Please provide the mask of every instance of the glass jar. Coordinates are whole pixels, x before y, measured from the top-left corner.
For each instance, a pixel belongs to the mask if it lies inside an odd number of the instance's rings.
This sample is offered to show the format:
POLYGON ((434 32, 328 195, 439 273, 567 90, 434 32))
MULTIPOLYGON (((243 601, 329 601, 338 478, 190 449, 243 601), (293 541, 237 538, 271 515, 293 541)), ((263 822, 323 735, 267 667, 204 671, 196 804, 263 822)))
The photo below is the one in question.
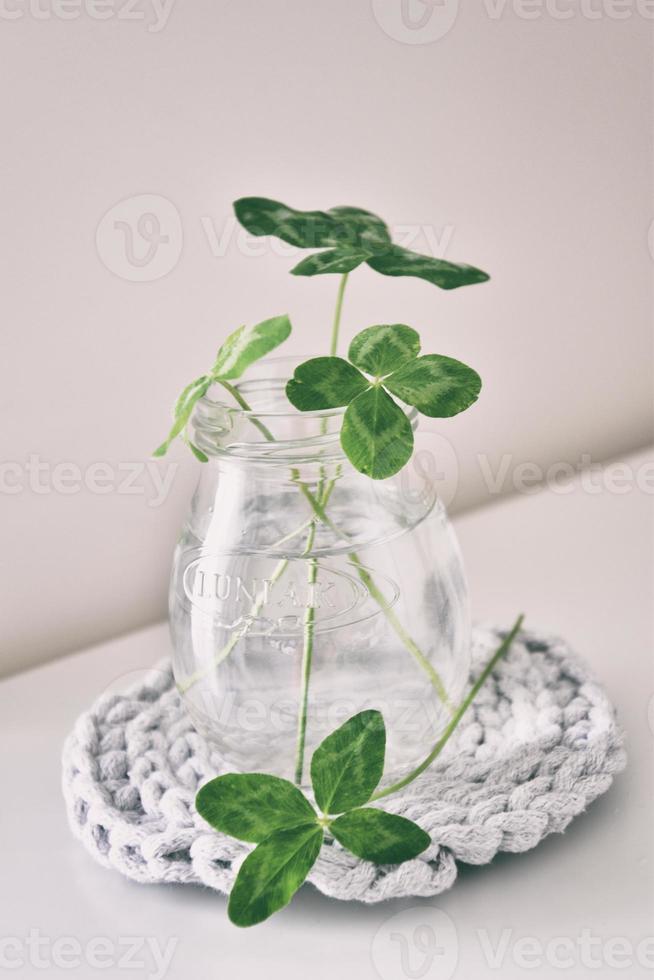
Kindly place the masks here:
MULTIPOLYGON (((207 457, 175 554, 170 591, 170 614, 176 682, 197 730, 216 747, 226 766, 240 772, 269 772, 307 785, 310 756, 317 744, 347 718, 368 707, 382 711, 387 731, 385 779, 399 777, 422 759, 447 724, 467 682, 470 664, 470 622, 467 590, 458 544, 432 482, 423 473, 420 488, 412 487, 405 471, 390 479, 376 482, 356 472, 342 452, 339 436, 344 409, 301 414, 286 400, 284 385, 301 359, 278 358, 258 362, 238 385, 238 398, 251 408, 244 411, 223 388, 216 386, 198 403, 193 420, 195 444, 207 457)), ((415 429, 416 413, 408 414, 415 429)))

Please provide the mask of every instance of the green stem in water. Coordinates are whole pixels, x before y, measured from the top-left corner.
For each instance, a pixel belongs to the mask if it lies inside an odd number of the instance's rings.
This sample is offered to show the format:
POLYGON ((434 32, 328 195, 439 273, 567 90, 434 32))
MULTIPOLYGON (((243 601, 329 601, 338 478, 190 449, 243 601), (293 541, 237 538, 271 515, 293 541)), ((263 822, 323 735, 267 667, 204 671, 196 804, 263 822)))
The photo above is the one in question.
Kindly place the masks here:
MULTIPOLYGON (((304 635, 301 680, 300 708, 298 715, 298 723, 296 749, 295 779, 296 785, 301 785, 303 776, 307 721, 309 688, 312 665, 314 641, 315 607, 311 602, 313 588, 317 582, 318 574, 318 567, 315 559, 310 559, 307 578, 309 606, 305 609, 304 620, 304 635)), ((314 522, 309 533, 306 551, 310 553, 314 542, 316 527, 314 522)))
MULTIPOLYGON (((295 782, 300 785, 303 777, 308 707, 308 697, 313 655, 315 622, 315 608, 310 604, 305 612, 304 621, 301 690, 296 749, 295 782)), ((345 273, 340 278, 332 328, 330 347, 330 355, 335 356, 338 349, 339 337, 344 295, 349 275, 345 273)), ((309 598, 318 579, 318 565, 313 558, 309 563, 307 579, 309 598)), ((317 497, 325 502, 334 486, 333 480, 325 493, 324 489, 325 473, 321 465, 317 497)), ((306 551, 309 555, 315 539, 316 528, 315 521, 309 532, 306 551)), ((321 421, 321 433, 326 433, 326 419, 321 421)))
POLYGON ((433 665, 425 656, 417 644, 403 626, 393 609, 377 586, 369 572, 361 563, 356 552, 350 552, 349 557, 357 569, 358 575, 373 599, 377 602, 390 625, 404 645, 428 676, 441 702, 452 712, 454 708, 450 700, 443 682, 438 672, 433 665))
MULTIPOLYGON (((439 674, 401 623, 391 606, 376 585, 370 574, 361 562, 357 553, 353 551, 348 554, 350 559, 355 566, 361 580, 381 609, 391 627, 428 676, 441 702, 453 713, 454 708, 447 694, 446 688, 439 674)), ((334 523, 326 512, 325 508, 304 483, 296 480, 298 487, 309 503, 316 515, 341 539, 347 541, 347 537, 334 523)))
POLYGON ((501 658, 505 656, 522 626, 524 616, 520 615, 511 630, 506 636, 451 719, 443 734, 423 761, 405 777, 388 787, 373 794, 371 801, 375 801, 395 793, 402 789, 413 781, 425 771, 439 755, 489 676, 501 658))
POLYGON ((334 356, 337 354, 341 319, 344 295, 349 275, 349 273, 345 273, 340 278, 332 330, 330 348, 330 356, 334 356))
MULTIPOLYGON (((252 412, 251 406, 238 390, 238 388, 232 385, 227 381, 221 378, 215 378, 215 382, 221 385, 228 391, 243 410, 249 413, 252 412)), ((264 438, 268 441, 274 442, 275 438, 270 431, 256 416, 252 415, 249 419, 255 427, 263 434, 264 438)))

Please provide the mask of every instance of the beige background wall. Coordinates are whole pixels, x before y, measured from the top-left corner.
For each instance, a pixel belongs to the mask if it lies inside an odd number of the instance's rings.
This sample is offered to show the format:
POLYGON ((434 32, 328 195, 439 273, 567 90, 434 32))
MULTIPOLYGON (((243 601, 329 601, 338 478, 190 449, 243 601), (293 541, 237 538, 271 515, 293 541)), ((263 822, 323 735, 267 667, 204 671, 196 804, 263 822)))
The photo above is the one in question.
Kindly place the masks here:
POLYGON ((299 280, 285 274, 293 260, 240 238, 231 218, 230 201, 244 194, 268 195, 308 208, 354 203, 380 213, 413 248, 476 264, 492 273, 492 283, 446 294, 417 280, 390 280, 363 269, 353 276, 345 310, 345 338, 370 323, 404 321, 421 329, 436 350, 469 361, 485 379, 480 405, 456 420, 432 426, 445 474, 444 491, 454 511, 485 503, 497 492, 513 492, 517 463, 600 462, 651 440, 652 350, 651 325, 651 32, 654 4, 634 1, 444 3, 433 7, 409 0, 413 27, 402 21, 402 0, 237 0, 149 1, 39 0, 2 0, 0 16, 0 71, 2 75, 2 345, 0 393, 2 408, 2 672, 14 671, 164 616, 169 557, 198 466, 179 452, 149 471, 143 462, 166 430, 169 406, 183 382, 204 371, 227 330, 287 310, 296 324, 289 350, 315 352, 326 346, 336 279, 299 280), (142 212, 154 212, 167 239, 154 249, 137 231, 142 212), (494 489, 491 477, 501 465, 507 477, 494 489), (173 481, 158 491, 154 477, 173 481))

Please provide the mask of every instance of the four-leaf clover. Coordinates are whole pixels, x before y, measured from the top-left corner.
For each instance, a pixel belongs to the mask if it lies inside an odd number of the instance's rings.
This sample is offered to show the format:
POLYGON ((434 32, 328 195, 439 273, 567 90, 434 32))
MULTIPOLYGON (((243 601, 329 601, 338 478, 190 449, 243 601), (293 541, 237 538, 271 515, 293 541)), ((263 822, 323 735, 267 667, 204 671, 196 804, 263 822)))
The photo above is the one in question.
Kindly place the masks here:
POLYGON ((302 248, 324 248, 299 262, 291 271, 296 276, 310 276, 333 273, 347 274, 364 262, 375 271, 388 276, 415 276, 446 290, 488 281, 488 274, 468 264, 454 263, 417 253, 393 243, 388 227, 382 219, 367 210, 351 206, 335 207, 325 211, 300 211, 274 200, 258 197, 245 197, 234 202, 235 213, 240 223, 254 236, 274 236, 291 245, 302 248))
POLYGON ((325 410, 347 406, 341 430, 341 443, 344 451, 356 469, 373 479, 384 479, 399 471, 410 459, 413 449, 413 429, 407 414, 394 400, 392 394, 425 416, 442 418, 454 416, 475 403, 481 389, 481 379, 475 371, 458 360, 437 354, 420 355, 420 337, 414 329, 402 324, 372 326, 363 330, 353 339, 348 352, 349 361, 339 357, 317 357, 302 363, 286 386, 286 394, 293 405, 301 411, 325 410))
POLYGON ((215 778, 202 787, 196 797, 196 810, 212 827, 231 836, 257 845, 242 864, 231 892, 228 907, 229 918, 238 926, 254 926, 285 906, 303 883, 318 857, 327 833, 358 857, 380 864, 397 864, 416 857, 430 845, 430 838, 418 825, 405 818, 365 805, 369 802, 383 774, 386 736, 383 718, 378 710, 366 710, 352 717, 323 741, 314 752, 311 764, 311 779, 318 812, 299 788, 287 780, 267 774, 228 774, 215 778))

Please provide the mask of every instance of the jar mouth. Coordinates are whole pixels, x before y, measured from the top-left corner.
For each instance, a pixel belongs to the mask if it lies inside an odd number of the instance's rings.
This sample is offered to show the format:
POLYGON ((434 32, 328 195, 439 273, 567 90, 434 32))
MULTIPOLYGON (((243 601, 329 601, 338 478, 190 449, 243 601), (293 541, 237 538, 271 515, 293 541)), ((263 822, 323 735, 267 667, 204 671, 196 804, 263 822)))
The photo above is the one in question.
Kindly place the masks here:
MULTIPOLYGON (((237 393, 236 398, 217 381, 197 403, 193 417, 196 445, 208 456, 227 456, 278 462, 298 462, 316 459, 322 462, 344 460, 345 456, 340 444, 340 430, 346 406, 329 409, 303 412, 295 408, 286 397, 285 388, 295 369, 310 357, 297 355, 262 359, 247 369, 242 378, 228 383, 237 393), (237 398, 246 404, 237 404, 237 398)), ((414 409, 406 409, 407 415, 415 430, 418 412, 414 409)))
POLYGON ((212 385, 208 392, 198 401, 198 405, 202 404, 207 410, 216 409, 246 418, 271 419, 294 418, 301 416, 307 419, 324 419, 341 418, 346 410, 346 406, 332 409, 301 412, 289 403, 289 408, 285 410, 262 410, 252 407, 252 399, 260 394, 267 395, 279 393, 285 397, 285 389, 286 381, 271 378, 267 379, 263 378, 256 380, 252 379, 241 381, 233 386, 251 407, 247 409, 229 402, 230 397, 226 390, 221 388, 219 383, 212 385), (217 398, 211 397, 212 390, 221 396, 217 398))
POLYGON ((203 403, 208 409, 215 407, 245 417, 270 418, 295 418, 300 415, 307 418, 318 419, 340 417, 344 415, 347 406, 330 409, 301 412, 291 404, 285 394, 286 383, 292 378, 296 367, 315 355, 304 356, 281 356, 262 359, 247 369, 243 377, 230 383, 247 402, 250 407, 247 409, 235 403, 227 391, 218 383, 214 384, 198 403, 203 403), (217 398, 211 397, 212 391, 221 396, 217 398))

